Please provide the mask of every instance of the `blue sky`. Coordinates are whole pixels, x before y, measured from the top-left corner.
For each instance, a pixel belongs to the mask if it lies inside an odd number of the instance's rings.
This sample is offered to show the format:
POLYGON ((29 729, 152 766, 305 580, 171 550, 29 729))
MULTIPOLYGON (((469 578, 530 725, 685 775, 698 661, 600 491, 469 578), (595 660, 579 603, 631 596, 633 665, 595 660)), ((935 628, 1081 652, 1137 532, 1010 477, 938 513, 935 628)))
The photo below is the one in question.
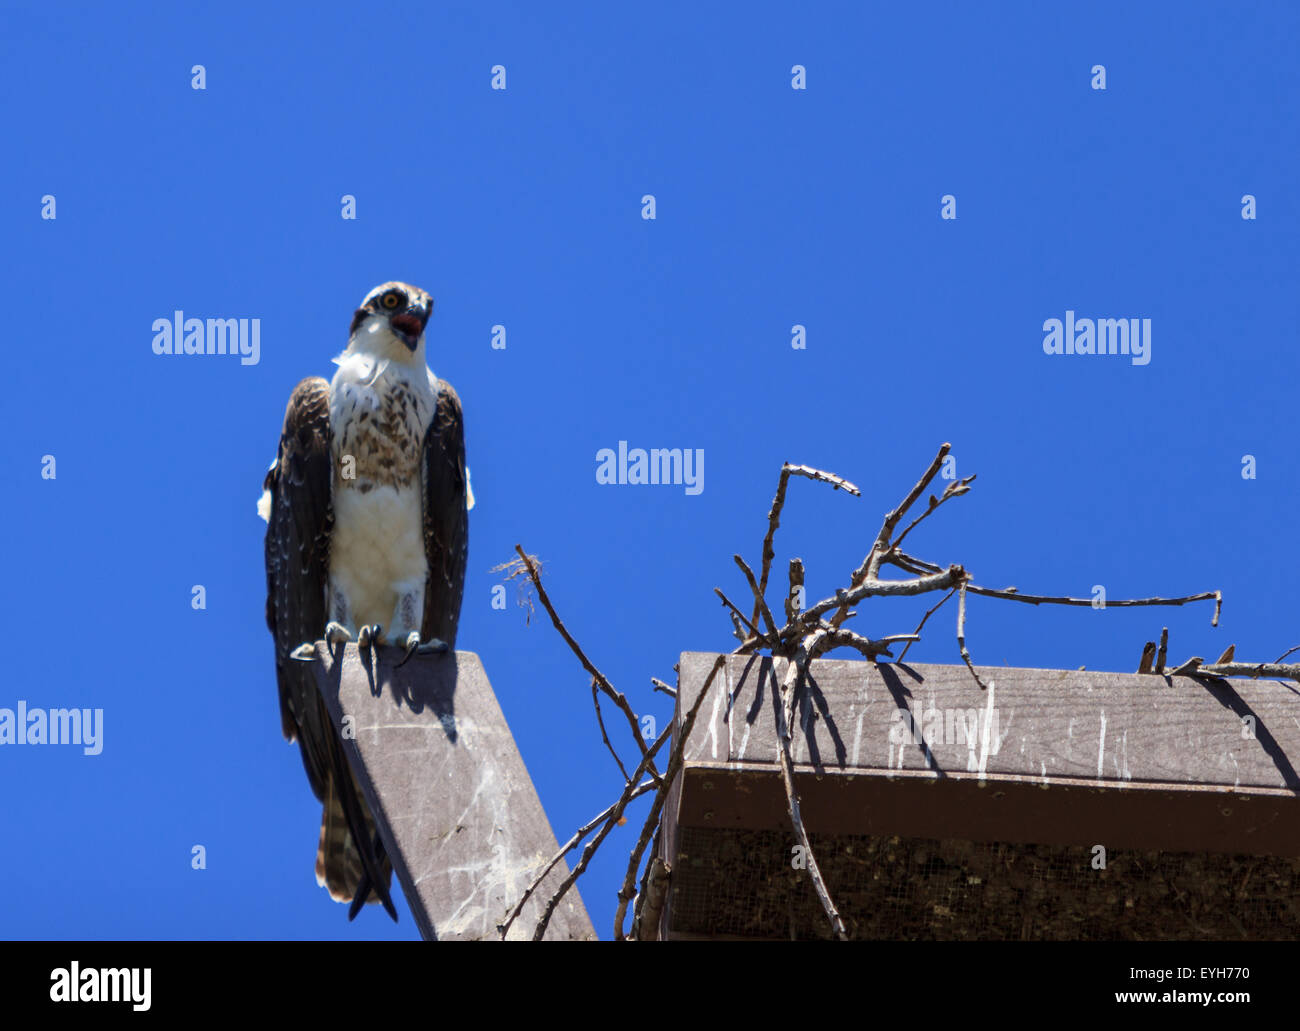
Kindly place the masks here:
MULTIPOLYGON (((672 703, 649 688, 685 650, 726 650, 733 640, 712 588, 743 595, 733 551, 755 563, 781 461, 813 463, 857 482, 862 499, 795 482, 777 540, 777 569, 799 554, 816 598, 845 583, 881 522, 945 440, 975 489, 911 538, 916 552, 936 562, 962 561, 981 584, 1084 596, 1101 583, 1112 598, 1225 590, 1220 627, 1205 604, 1181 610, 1049 610, 973 598, 967 638, 977 664, 1127 670, 1166 624, 1174 660, 1236 644, 1238 657, 1266 661, 1300 641, 1296 602, 1297 146, 1299 8, 1289 4, 1152 6, 962 5, 547 5, 136 5, 7 4, 0 14, 0 82, 8 147, 0 178, 9 353, 3 513, 8 583, 0 608, 8 639, 0 704, 104 709, 102 754, 66 747, 1 747, 3 938, 413 938, 409 912, 396 927, 372 906, 352 925, 315 883, 312 867, 320 815, 296 751, 280 735, 256 501, 291 388, 306 374, 330 375, 354 306, 378 282, 402 278, 434 294, 429 363, 461 393, 476 497, 460 645, 481 655, 558 838, 614 800, 618 774, 599 741, 584 673, 546 621, 491 608, 491 589, 516 542, 545 559, 549 589, 569 627, 637 709, 666 724, 672 703), (151 323, 179 309, 192 316, 261 319, 261 361, 153 355, 151 323), (1066 314, 1152 320, 1152 361, 1043 353, 1043 322, 1066 314), (596 483, 596 451, 628 446, 704 449, 704 490, 596 483), (356 196, 357 219, 340 218, 342 195, 356 196), (791 89, 793 65, 807 67, 807 90, 791 89), (957 219, 939 218, 943 195, 956 197, 957 219), (506 91, 489 88, 495 64, 506 66, 506 91), (206 90, 191 89, 192 65, 206 66, 206 90), (1106 66, 1106 91, 1090 88, 1094 64, 1106 66), (205 846, 207 869, 190 869, 193 845, 205 846), (656 220, 641 218, 643 194, 656 196, 656 220), (1241 218, 1244 194, 1257 197, 1257 219, 1241 218), (791 348, 793 325, 806 326, 807 349, 791 348)), ((601 936, 610 936, 618 883, 642 817, 634 814, 580 885, 601 936)), ((913 630, 929 599, 864 606, 859 629, 875 635, 913 630)), ((949 611, 908 658, 959 662, 949 611)))

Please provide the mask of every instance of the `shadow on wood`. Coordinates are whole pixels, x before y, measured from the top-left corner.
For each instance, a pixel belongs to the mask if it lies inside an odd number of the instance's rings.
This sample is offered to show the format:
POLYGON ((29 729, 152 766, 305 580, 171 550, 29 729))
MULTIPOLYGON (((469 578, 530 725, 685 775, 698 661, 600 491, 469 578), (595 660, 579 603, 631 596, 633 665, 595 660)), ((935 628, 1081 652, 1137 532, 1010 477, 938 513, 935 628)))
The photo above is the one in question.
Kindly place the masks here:
MULTIPOLYGON (((352 643, 330 654, 324 642, 317 642, 316 681, 337 728, 341 727, 345 750, 421 933, 425 939, 497 940, 498 928, 536 874, 559 848, 478 656, 471 652, 416 657, 397 670, 403 651, 388 646, 362 652, 352 643)), ((575 886, 568 893, 549 923, 546 939, 595 939, 594 930, 575 886)), ((537 891, 510 932, 511 939, 530 936, 544 902, 569 872, 562 861, 537 891)))

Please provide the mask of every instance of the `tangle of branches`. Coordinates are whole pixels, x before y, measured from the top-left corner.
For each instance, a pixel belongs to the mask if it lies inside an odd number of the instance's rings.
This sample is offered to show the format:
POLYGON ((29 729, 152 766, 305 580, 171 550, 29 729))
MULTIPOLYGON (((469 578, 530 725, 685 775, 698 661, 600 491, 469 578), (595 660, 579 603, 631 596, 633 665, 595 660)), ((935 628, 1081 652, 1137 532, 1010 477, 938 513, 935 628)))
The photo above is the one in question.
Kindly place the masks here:
MULTIPOLYGON (((956 594, 955 638, 963 661, 979 689, 986 689, 967 647, 965 627, 968 594, 1033 605, 1094 606, 1092 598, 1026 594, 1013 587, 997 589, 975 584, 962 564, 933 564, 902 549, 912 532, 946 503, 969 492, 975 476, 950 481, 903 524, 943 468, 951 446, 945 443, 908 494, 886 515, 862 562, 834 594, 811 605, 801 606, 805 573, 801 559, 791 559, 780 626, 767 600, 777 530, 791 477, 806 478, 859 498, 859 488, 838 475, 801 465, 783 464, 762 543, 758 575, 739 554, 733 556, 753 603, 748 615, 719 588, 714 589, 729 616, 738 642, 731 655, 763 653, 787 660, 785 676, 773 694, 772 712, 779 748, 779 760, 792 830, 807 859, 806 871, 836 938, 847 938, 846 929, 820 871, 801 814, 792 753, 793 715, 815 659, 839 649, 850 649, 872 661, 895 658, 891 649, 904 645, 897 662, 920 637, 930 618, 956 594), (871 638, 845 626, 856 614, 853 607, 869 597, 909 596, 942 592, 912 632, 871 638), (899 579, 881 579, 880 572, 887 565, 908 575, 899 579)), ((516 546, 518 558, 498 568, 526 578, 555 627, 591 677, 592 697, 602 738, 625 782, 617 800, 575 833, 538 874, 498 931, 503 937, 550 871, 586 839, 576 865, 548 900, 532 937, 541 940, 554 910, 634 800, 653 792, 651 807, 629 859, 618 897, 614 934, 615 940, 654 938, 671 871, 656 853, 658 831, 670 788, 677 777, 696 718, 727 658, 718 656, 701 691, 681 720, 661 773, 655 762, 673 727, 647 745, 631 706, 592 662, 562 622, 542 584, 539 561, 516 546), (626 763, 610 741, 601 707, 602 696, 623 715, 637 750, 626 763), (627 908, 636 900, 631 933, 626 930, 627 908), (642 865, 648 848, 652 857, 642 865)), ((1212 664, 1196 656, 1166 671, 1167 629, 1158 646, 1146 643, 1138 672, 1165 675, 1278 677, 1300 681, 1300 664, 1283 663, 1296 647, 1272 663, 1236 663, 1231 646, 1212 664)), ((1217 626, 1223 597, 1217 590, 1180 597, 1107 600, 1106 607, 1176 606, 1214 600, 1212 624, 1217 626)), ((674 689, 652 677, 654 689, 675 696, 674 689)))

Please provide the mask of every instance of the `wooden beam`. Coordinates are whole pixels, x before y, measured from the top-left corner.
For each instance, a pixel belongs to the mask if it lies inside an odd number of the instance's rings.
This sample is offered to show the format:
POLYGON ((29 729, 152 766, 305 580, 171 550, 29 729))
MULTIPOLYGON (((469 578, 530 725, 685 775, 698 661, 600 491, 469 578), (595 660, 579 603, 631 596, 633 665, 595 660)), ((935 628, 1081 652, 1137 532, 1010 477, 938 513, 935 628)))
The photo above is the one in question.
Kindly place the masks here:
MULTIPOLYGON (((1300 694, 1293 685, 1266 680, 1205 681, 1190 677, 979 667, 989 690, 981 691, 965 666, 902 665, 820 658, 812 664, 809 688, 796 708, 793 749, 802 813, 809 833, 825 841, 862 835, 918 841, 963 841, 1271 857, 1300 857, 1300 694)), ((787 660, 729 656, 723 681, 701 710, 666 812, 661 854, 670 865, 680 860, 683 831, 718 831, 734 844, 750 832, 789 832, 789 819, 778 767, 772 706, 787 660)), ((682 654, 676 718, 693 704, 717 655, 682 654)), ((671 894, 662 928, 670 927, 671 894)))
MULTIPOLYGON (((394 870, 424 939, 498 940, 497 929, 532 880, 559 848, 478 655, 464 651, 442 656, 418 656, 397 670, 402 651, 386 647, 362 653, 351 643, 331 656, 324 642, 317 642, 317 683, 337 728, 349 717, 343 736, 345 750, 393 863, 394 870)), ((576 888, 571 889, 550 920, 546 939, 595 939, 595 932, 576 888)), ((563 861, 550 874, 511 929, 510 938, 530 937, 544 901, 569 871, 563 861)))
MULTIPOLYGON (((823 658, 814 661, 808 693, 796 711, 794 758, 806 781, 803 803, 810 831, 980 837, 989 840, 1082 844, 1105 840, 1124 846, 1300 855, 1300 695, 1293 686, 1266 680, 1201 681, 1190 677, 978 667, 990 690, 981 692, 964 666, 876 664, 823 658)), ((746 790, 762 791, 764 775, 776 775, 776 740, 770 705, 787 661, 766 659, 734 656, 727 659, 725 688, 702 711, 685 755, 688 778, 700 777, 724 792, 729 777, 753 781, 746 790)), ((740 826, 765 826, 785 819, 758 800, 711 808, 702 795, 687 792, 678 809, 685 819, 703 823, 706 812, 740 826)), ((688 710, 716 656, 705 653, 683 654, 677 712, 688 710)))

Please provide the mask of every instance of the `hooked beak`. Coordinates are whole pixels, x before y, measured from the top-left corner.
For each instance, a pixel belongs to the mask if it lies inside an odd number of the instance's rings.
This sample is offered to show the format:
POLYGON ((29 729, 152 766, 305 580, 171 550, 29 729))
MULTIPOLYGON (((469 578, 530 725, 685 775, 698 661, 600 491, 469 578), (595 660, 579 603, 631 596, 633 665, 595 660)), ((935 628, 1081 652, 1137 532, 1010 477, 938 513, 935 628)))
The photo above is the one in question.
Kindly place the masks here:
POLYGON ((428 319, 428 313, 416 308, 409 308, 405 312, 390 317, 389 324, 395 335, 399 337, 411 352, 415 351, 428 319))

